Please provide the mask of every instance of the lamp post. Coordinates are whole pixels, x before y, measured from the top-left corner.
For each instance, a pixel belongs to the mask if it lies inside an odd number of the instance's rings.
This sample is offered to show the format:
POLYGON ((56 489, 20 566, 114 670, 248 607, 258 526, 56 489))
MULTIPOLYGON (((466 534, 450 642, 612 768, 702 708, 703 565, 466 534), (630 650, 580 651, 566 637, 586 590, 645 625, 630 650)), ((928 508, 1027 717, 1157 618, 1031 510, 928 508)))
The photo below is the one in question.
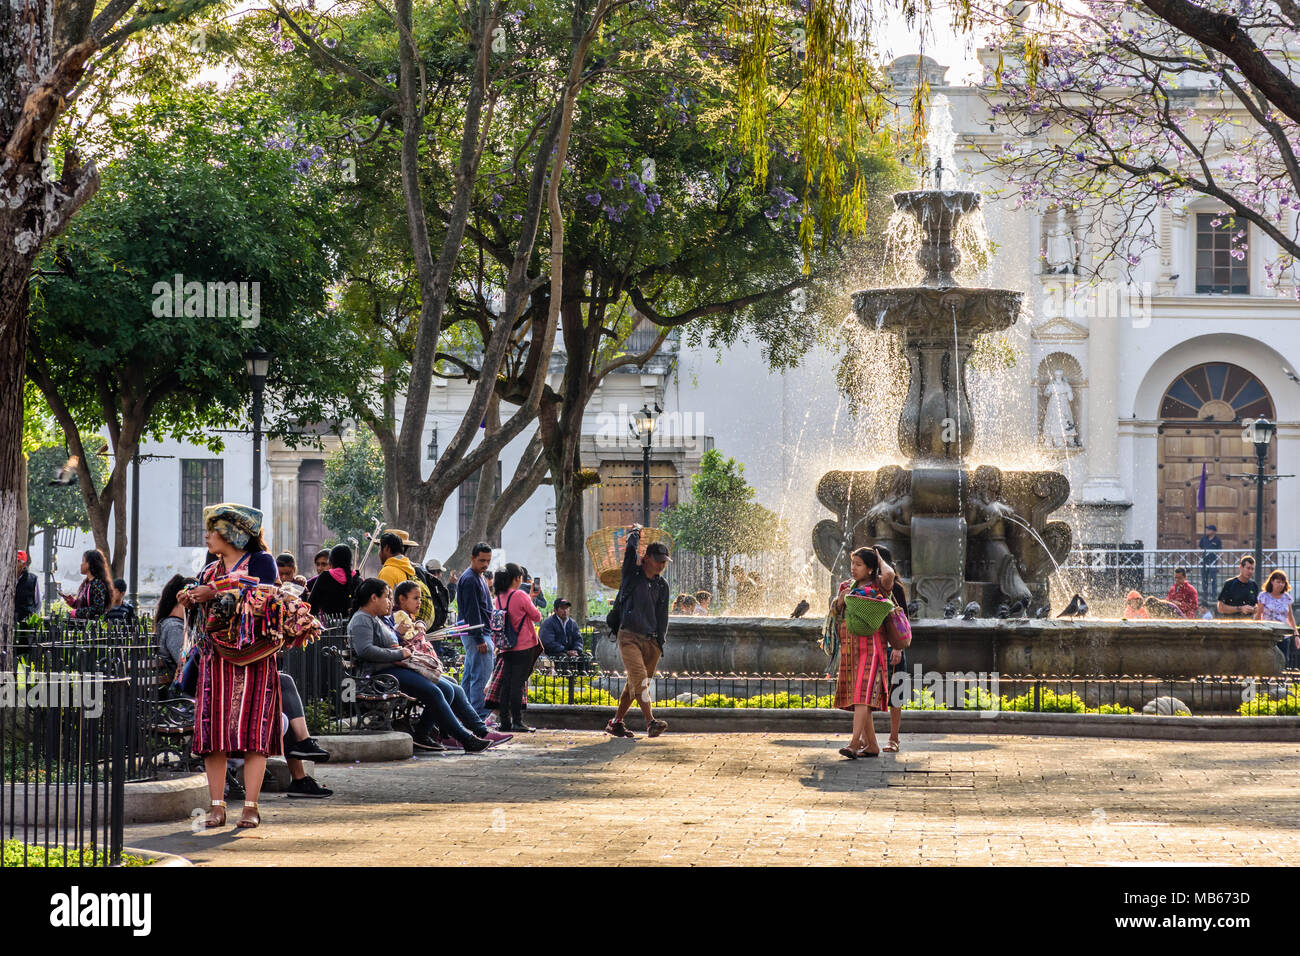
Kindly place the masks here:
POLYGON ((255 345, 245 354, 246 370, 253 392, 252 418, 253 422, 253 452, 252 507, 261 510, 261 489, 260 485, 263 400, 263 393, 269 368, 270 355, 255 345))
POLYGON ((1261 416, 1251 426, 1252 436, 1257 462, 1256 487, 1257 492, 1255 534, 1255 563, 1257 580, 1263 580, 1264 566, 1262 560, 1262 549, 1264 509, 1265 468, 1269 445, 1277 426, 1261 416))
POLYGON ((652 410, 648 404, 643 406, 636 414, 630 426, 632 432, 642 443, 643 526, 650 527, 650 483, 651 451, 657 414, 663 411, 657 402, 652 410))

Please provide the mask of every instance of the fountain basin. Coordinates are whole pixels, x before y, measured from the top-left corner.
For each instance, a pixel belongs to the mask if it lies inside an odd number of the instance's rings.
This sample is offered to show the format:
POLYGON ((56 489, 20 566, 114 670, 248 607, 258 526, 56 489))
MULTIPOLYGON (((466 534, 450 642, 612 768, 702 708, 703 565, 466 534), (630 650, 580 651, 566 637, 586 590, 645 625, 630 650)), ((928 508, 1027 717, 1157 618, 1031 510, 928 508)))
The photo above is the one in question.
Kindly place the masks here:
MULTIPOLYGON (((1119 677, 1140 676, 1171 679, 1213 675, 1270 676, 1281 673, 1275 642, 1290 633, 1288 626, 1267 622, 1164 620, 961 620, 925 619, 912 622, 914 641, 908 652, 909 670, 919 665, 923 671, 993 673, 1031 677, 1119 677)), ((659 673, 825 676, 831 663, 820 647, 822 619, 673 617, 670 621, 664 655, 659 665, 659 673)), ((613 640, 598 639, 595 657, 603 669, 620 673, 624 667, 613 640)))
POLYGON ((1011 290, 982 288, 916 286, 911 287, 872 289, 855 292, 852 298, 853 308, 860 322, 869 329, 903 333, 911 343, 928 338, 945 347, 953 345, 955 333, 961 343, 968 346, 976 335, 1006 330, 1018 320, 1023 293, 1011 290))

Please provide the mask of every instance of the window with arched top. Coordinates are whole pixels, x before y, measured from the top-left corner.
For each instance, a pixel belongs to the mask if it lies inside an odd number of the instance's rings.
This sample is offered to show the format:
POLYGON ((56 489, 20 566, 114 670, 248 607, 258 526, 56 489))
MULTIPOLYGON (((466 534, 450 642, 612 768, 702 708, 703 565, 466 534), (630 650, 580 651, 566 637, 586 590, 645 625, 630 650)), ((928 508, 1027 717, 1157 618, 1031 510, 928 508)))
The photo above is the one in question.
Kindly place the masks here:
POLYGON ((1268 392, 1257 378, 1244 368, 1226 363, 1207 363, 1188 370, 1176 379, 1166 392, 1160 407, 1160 418, 1168 420, 1231 421, 1253 420, 1261 415, 1274 420, 1274 407, 1268 392))

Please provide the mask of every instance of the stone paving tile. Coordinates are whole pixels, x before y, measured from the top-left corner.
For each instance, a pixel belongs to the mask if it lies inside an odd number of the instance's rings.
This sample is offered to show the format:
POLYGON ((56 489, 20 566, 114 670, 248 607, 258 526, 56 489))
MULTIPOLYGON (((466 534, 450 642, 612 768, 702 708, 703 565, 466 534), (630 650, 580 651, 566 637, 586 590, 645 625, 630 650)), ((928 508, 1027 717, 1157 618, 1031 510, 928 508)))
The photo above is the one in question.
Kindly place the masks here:
POLYGON ((585 732, 545 731, 481 755, 429 755, 391 764, 320 765, 316 777, 337 795, 321 802, 265 796, 261 829, 192 832, 189 823, 128 826, 126 844, 178 853, 202 865, 455 865, 528 864, 759 865, 782 864, 1042 865, 1165 862, 1236 865, 1300 864, 1300 743, 1204 744, 1041 737, 924 735, 904 737, 904 752, 871 760, 845 761, 834 752, 844 742, 807 734, 684 734, 628 741, 585 732))

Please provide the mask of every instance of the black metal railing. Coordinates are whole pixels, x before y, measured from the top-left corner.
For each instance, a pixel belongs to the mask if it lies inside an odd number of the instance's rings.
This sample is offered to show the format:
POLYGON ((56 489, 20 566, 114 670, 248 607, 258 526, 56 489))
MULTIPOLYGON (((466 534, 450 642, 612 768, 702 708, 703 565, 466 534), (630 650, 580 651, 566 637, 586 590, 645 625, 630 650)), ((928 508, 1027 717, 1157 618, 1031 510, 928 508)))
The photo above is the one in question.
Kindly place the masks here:
POLYGON ((55 652, 36 644, 22 656, 10 655, 0 673, 0 820, 4 866, 109 866, 122 862, 125 786, 128 777, 129 741, 133 707, 133 681, 118 657, 100 655, 96 649, 61 647, 55 652))

